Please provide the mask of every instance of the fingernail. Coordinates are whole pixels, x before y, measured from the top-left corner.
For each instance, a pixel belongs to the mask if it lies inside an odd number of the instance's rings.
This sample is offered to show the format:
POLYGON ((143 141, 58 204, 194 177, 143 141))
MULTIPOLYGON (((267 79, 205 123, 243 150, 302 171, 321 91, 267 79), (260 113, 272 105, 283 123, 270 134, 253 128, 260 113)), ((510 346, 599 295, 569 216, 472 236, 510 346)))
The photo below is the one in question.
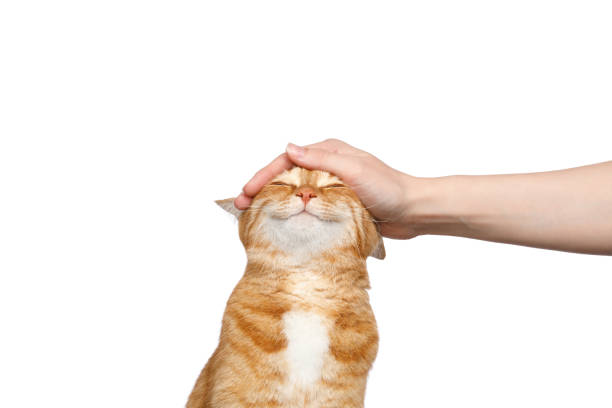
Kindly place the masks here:
POLYGON ((299 158, 303 157, 305 150, 302 146, 298 146, 292 143, 288 143, 287 147, 286 148, 287 153, 288 153, 293 156, 299 158))

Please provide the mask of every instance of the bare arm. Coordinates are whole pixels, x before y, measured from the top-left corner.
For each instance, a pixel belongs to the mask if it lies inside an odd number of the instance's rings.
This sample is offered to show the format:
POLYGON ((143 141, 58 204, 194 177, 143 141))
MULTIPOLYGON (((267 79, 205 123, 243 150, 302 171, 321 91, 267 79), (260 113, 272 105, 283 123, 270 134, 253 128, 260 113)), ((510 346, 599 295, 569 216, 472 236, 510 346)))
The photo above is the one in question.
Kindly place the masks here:
POLYGON ((255 175, 245 186, 242 194, 234 201, 237 208, 247 208, 252 198, 265 183, 283 170, 296 164, 307 168, 327 170, 336 174, 352 187, 380 224, 383 235, 390 238, 405 239, 427 234, 450 235, 543 248, 575 252, 612 255, 612 162, 608 162, 575 168, 548 172, 523 174, 470 176, 452 176, 436 178, 417 178, 393 169, 372 155, 338 140, 331 139, 303 148, 289 145, 287 151, 255 175))
POLYGON ((565 251, 612 255, 612 161, 577 168, 539 173, 483 176, 456 176, 428 179, 413 179, 408 182, 408 204, 410 208, 408 223, 413 225, 418 234, 432 234, 451 235, 565 251))

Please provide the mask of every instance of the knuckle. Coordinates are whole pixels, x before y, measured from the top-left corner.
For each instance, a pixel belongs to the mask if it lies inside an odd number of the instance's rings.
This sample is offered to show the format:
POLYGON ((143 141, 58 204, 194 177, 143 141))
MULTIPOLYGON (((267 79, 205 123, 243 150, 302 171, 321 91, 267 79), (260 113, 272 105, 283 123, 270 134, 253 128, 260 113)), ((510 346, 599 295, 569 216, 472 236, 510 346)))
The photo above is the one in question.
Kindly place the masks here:
POLYGON ((340 146, 345 144, 344 142, 336 138, 329 138, 325 140, 325 144, 326 143, 332 146, 340 146))

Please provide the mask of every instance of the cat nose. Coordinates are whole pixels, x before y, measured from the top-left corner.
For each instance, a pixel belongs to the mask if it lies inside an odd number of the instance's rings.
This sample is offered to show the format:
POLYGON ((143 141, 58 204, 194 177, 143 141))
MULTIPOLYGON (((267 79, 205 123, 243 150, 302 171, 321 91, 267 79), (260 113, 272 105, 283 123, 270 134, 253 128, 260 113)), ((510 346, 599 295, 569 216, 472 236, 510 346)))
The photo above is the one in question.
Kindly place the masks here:
POLYGON ((318 196, 315 193, 313 188, 309 187, 299 187, 296 192, 296 196, 300 197, 304 203, 305 206, 311 198, 314 198, 318 196))

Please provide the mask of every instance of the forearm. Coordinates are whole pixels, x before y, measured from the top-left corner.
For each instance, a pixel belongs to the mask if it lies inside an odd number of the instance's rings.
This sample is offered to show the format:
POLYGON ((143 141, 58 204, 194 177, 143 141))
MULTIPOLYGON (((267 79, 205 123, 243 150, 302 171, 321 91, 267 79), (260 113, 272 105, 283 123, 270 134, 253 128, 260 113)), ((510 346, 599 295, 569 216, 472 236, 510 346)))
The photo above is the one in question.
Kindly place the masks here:
POLYGON ((451 235, 544 248, 576 252, 612 255, 612 161, 578 168, 541 173, 480 176, 453 176, 437 178, 413 178, 407 183, 408 211, 408 222, 417 234, 451 235))

